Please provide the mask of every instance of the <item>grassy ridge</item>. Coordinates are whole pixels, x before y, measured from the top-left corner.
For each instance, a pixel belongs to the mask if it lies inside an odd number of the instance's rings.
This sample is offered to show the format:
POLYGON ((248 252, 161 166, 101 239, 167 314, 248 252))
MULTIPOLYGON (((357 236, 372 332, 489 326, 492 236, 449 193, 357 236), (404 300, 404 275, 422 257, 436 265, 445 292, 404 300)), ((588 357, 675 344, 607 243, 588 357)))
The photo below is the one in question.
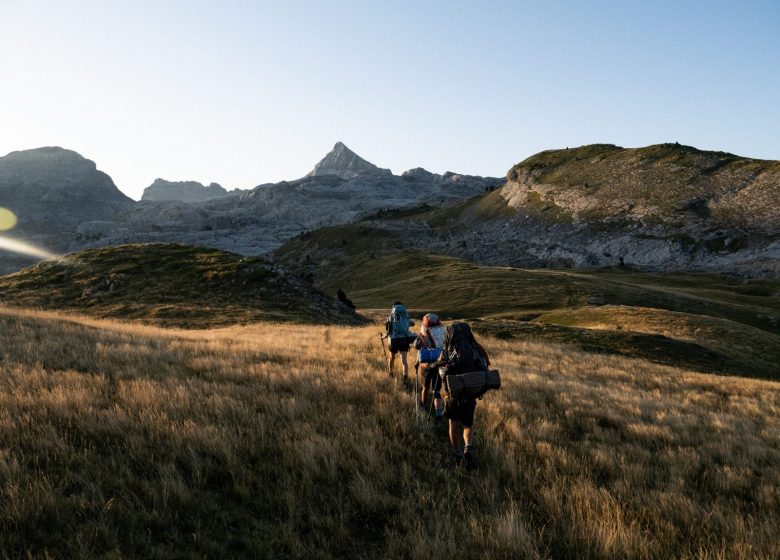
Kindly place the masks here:
POLYGON ((46 261, 16 273, 0 277, 0 301, 28 307, 75 310, 95 316, 134 319, 162 325, 195 328, 267 320, 356 323, 361 319, 293 274, 289 274, 264 258, 246 258, 219 250, 175 244, 135 244, 83 251, 56 261, 46 261))
POLYGON ((560 192, 576 192, 580 198, 592 197, 602 203, 578 214, 580 218, 600 220, 610 217, 616 209, 610 205, 615 199, 655 208, 654 215, 664 218, 680 212, 713 218, 725 226, 742 225, 770 232, 777 221, 777 215, 771 202, 780 176, 780 162, 747 158, 724 152, 703 151, 689 146, 667 143, 632 149, 600 144, 541 152, 515 165, 507 174, 511 182, 526 173, 533 174, 536 183, 553 187, 560 192), (750 196, 743 199, 734 185, 751 186, 750 196))
POLYGON ((643 361, 590 354, 565 346, 482 338, 505 381, 501 391, 487 395, 477 407, 478 475, 451 470, 445 433, 422 430, 412 414, 412 396, 385 378, 375 327, 359 328, 271 324, 206 331, 182 331, 0 308, 4 343, 0 349, 0 557, 95 557, 454 558, 774 558, 779 552, 780 385, 770 382, 700 375, 643 361))

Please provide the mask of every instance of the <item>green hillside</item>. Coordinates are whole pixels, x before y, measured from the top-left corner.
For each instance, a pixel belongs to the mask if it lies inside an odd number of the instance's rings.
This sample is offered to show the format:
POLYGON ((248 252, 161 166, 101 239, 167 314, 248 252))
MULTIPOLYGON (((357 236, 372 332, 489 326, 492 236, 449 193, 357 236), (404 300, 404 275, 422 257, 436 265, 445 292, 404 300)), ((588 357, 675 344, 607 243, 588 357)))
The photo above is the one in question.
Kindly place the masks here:
POLYGON ((194 328, 252 322, 257 320, 284 321, 359 323, 361 319, 331 298, 325 296, 299 277, 262 258, 248 258, 218 250, 175 244, 137 244, 82 251, 55 261, 45 261, 16 273, 0 277, 0 302, 30 308, 56 309, 76 311, 94 316, 133 319, 161 325, 194 328))

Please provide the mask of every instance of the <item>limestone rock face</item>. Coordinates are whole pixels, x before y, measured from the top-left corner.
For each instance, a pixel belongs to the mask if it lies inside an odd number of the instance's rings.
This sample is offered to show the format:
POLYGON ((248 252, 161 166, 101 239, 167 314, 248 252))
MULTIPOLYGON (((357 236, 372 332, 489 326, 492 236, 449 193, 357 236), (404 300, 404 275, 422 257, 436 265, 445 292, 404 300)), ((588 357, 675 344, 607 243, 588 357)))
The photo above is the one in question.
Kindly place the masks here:
POLYGON ((360 157, 341 142, 337 142, 332 150, 320 161, 316 164, 314 168, 306 177, 314 177, 330 175, 334 175, 346 180, 351 179, 360 175, 392 175, 390 170, 380 168, 360 157))
POLYGON ((217 183, 212 183, 207 186, 195 181, 168 181, 158 178, 148 187, 144 191, 141 200, 160 201, 177 201, 193 203, 197 203, 202 202, 227 195, 229 192, 217 183))

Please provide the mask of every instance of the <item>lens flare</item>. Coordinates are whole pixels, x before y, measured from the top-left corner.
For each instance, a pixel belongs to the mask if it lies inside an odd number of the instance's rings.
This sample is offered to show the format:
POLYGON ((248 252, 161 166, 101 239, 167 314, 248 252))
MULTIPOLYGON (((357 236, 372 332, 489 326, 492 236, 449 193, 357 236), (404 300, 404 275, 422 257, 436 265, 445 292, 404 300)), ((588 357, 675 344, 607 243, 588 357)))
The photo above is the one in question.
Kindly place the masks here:
POLYGON ((0 236, 0 250, 10 251, 16 253, 44 259, 53 259, 58 258, 58 255, 49 252, 41 248, 26 242, 19 240, 3 236, 0 236))
POLYGON ((6 231, 11 229, 17 224, 17 219, 15 215, 12 211, 2 207, 0 207, 0 231, 6 231))

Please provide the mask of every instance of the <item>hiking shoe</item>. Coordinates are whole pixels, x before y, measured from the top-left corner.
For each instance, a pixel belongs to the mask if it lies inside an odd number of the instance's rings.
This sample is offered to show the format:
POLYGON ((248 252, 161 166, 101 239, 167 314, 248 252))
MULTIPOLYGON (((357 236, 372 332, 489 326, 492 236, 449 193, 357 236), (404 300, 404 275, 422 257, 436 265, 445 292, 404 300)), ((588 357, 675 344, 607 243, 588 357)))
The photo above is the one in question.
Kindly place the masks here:
POLYGON ((458 468, 462 466, 464 461, 464 455, 463 453, 458 451, 453 454, 455 466, 458 468))
POLYGON ((470 471, 476 468, 476 463, 473 449, 467 449, 465 452, 463 457, 466 470, 470 471))

